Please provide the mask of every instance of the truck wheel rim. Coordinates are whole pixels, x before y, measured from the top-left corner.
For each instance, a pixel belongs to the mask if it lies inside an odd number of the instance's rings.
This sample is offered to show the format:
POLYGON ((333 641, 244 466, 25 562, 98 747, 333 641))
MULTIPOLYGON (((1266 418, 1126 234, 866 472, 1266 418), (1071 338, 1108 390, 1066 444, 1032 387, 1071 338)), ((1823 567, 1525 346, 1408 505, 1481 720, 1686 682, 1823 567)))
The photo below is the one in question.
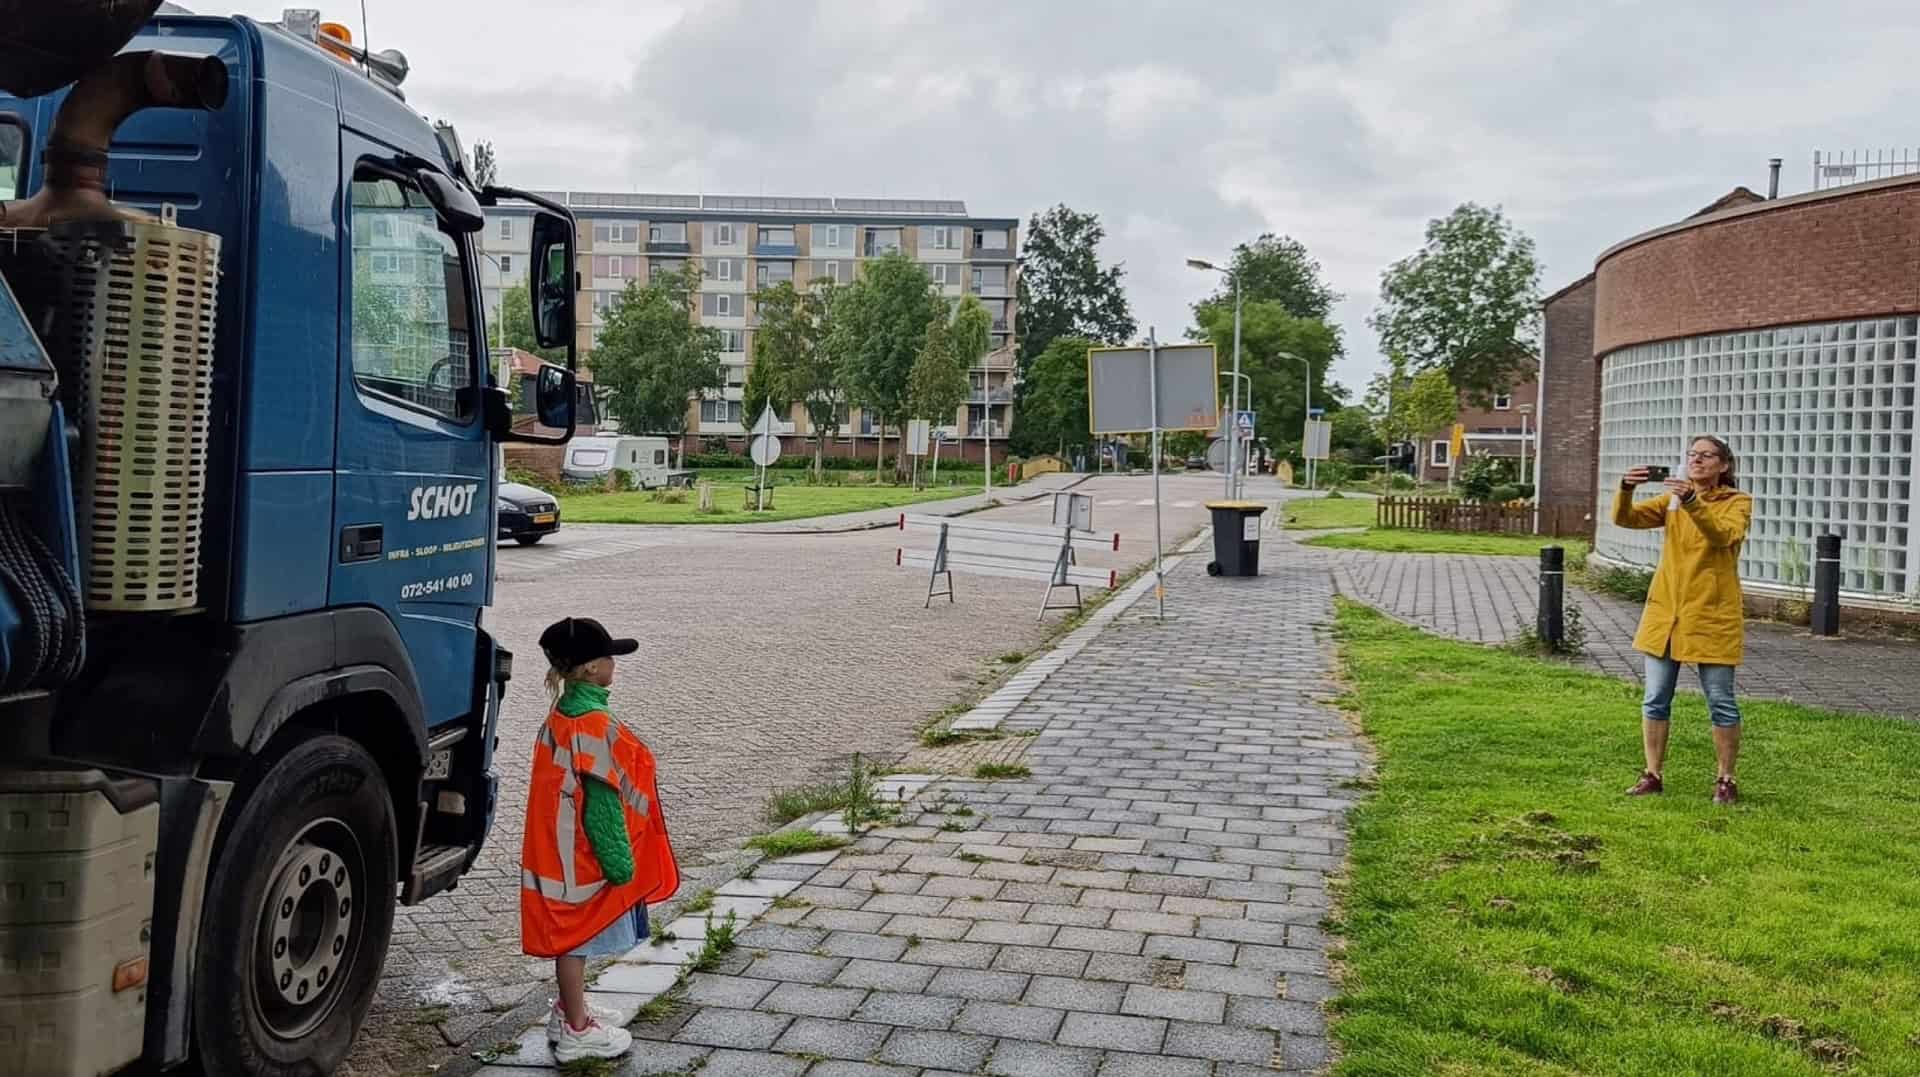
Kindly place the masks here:
POLYGON ((285 848, 266 890, 258 915, 257 967, 261 981, 257 988, 260 1016, 274 1033, 286 1039, 299 1039, 327 1017, 340 993, 338 985, 347 978, 355 957, 362 918, 359 906, 364 877, 364 860, 350 827, 331 817, 311 823, 285 848))

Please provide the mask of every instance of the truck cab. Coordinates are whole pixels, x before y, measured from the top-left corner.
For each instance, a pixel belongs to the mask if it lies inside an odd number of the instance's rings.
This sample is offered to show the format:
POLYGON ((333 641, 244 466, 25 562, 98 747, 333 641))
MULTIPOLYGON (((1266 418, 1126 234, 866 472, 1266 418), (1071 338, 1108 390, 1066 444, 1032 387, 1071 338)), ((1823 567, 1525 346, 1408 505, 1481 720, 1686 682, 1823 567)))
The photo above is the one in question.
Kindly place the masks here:
POLYGON ((524 192, 474 185, 452 130, 432 127, 404 101, 405 58, 358 49, 344 29, 295 11, 283 22, 156 14, 104 65, 55 90, 0 99, 0 467, 0 783, 0 859, 0 884, 29 883, 41 897, 0 911, 0 1076, 166 1069, 192 1059, 209 1075, 330 1072, 345 1056, 377 984, 396 902, 419 902, 453 886, 475 861, 495 813, 495 719, 512 660, 482 625, 494 575, 498 442, 564 442, 573 429, 574 222, 565 208, 524 192), (516 422, 488 358, 475 243, 483 206, 515 201, 533 206, 535 331, 542 347, 567 347, 568 363, 538 371, 534 423, 516 422), (92 168, 111 202, 75 209, 92 168))

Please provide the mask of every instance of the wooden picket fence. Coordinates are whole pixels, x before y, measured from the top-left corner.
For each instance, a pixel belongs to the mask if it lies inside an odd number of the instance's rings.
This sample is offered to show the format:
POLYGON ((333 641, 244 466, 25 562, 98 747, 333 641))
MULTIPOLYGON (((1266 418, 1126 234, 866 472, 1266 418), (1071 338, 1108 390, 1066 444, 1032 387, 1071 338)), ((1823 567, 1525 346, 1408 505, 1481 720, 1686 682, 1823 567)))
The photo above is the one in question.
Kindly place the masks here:
MULTIPOLYGON (((1531 504, 1478 503, 1439 498, 1388 496, 1377 499, 1376 527, 1436 531, 1529 535, 1534 533, 1535 507, 1531 504)), ((1540 535, 1571 538, 1582 535, 1587 531, 1585 513, 1572 506, 1541 506, 1539 513, 1540 535)))

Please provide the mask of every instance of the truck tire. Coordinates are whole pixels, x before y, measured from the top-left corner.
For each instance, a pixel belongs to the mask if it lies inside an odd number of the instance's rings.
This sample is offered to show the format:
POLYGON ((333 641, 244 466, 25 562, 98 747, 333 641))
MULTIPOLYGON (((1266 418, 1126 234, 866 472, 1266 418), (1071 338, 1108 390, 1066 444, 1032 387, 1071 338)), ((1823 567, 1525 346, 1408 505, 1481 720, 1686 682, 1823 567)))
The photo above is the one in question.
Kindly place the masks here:
POLYGON ((344 1060, 373 998, 390 937, 396 890, 396 822, 387 783, 374 759, 359 744, 338 736, 310 733, 259 764, 246 779, 222 837, 216 866, 208 881, 192 996, 196 1049, 206 1077, 325 1077, 344 1060))

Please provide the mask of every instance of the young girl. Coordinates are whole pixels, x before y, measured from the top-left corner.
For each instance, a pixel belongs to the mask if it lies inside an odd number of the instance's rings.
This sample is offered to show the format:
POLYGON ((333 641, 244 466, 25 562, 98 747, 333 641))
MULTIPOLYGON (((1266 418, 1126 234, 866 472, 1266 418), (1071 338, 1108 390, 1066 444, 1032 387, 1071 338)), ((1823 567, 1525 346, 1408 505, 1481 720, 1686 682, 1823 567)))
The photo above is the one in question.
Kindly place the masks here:
POLYGON ((553 707, 535 742, 522 857, 521 915, 524 952, 534 957, 554 957, 560 996, 548 1021, 548 1037, 558 1062, 619 1057, 631 1047, 631 1033, 612 1025, 613 1016, 589 1006, 584 993, 587 959, 622 955, 648 937, 646 905, 666 900, 678 889, 679 877, 659 804, 653 755, 631 731, 606 711, 608 690, 614 679, 614 657, 636 652, 636 640, 612 638, 597 620, 569 617, 550 626, 539 640, 551 668, 546 680, 553 707))

